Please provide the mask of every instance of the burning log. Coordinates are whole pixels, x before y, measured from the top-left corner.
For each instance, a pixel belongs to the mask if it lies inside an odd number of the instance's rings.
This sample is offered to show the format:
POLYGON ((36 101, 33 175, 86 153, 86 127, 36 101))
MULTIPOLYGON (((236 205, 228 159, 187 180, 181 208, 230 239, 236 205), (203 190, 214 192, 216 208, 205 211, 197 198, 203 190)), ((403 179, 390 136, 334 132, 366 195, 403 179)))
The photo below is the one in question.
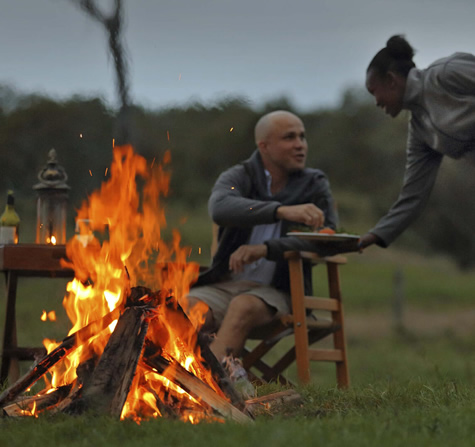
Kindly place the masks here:
MULTIPOLYGON (((201 333, 197 333, 197 343, 200 348, 201 355, 205 363, 203 366, 209 367, 219 387, 230 400, 232 404, 241 410, 244 409, 245 403, 241 395, 236 390, 232 384, 228 375, 221 364, 209 348, 210 338, 208 335, 201 333)), ((188 317, 181 306, 173 297, 170 297, 164 301, 169 311, 169 312, 181 327, 184 327, 185 331, 192 333, 195 333, 196 331, 188 317)))
POLYGON ((63 411, 67 413, 81 413, 88 408, 101 413, 106 413, 119 418, 127 397, 142 349, 148 326, 147 313, 149 309, 142 307, 131 307, 126 309, 119 319, 118 323, 106 346, 98 364, 94 370, 90 382, 84 386, 81 398, 74 401, 63 411))
POLYGON ((173 297, 161 292, 152 293, 149 289, 138 287, 131 290, 126 301, 125 310, 118 308, 101 319, 88 325, 66 338, 58 347, 36 364, 34 368, 15 384, 3 393, 1 403, 5 415, 12 416, 32 415, 44 410, 76 414, 89 410, 118 417, 122 414, 138 365, 144 370, 159 374, 186 392, 193 401, 184 405, 179 402, 179 394, 170 394, 165 390, 164 398, 142 379, 142 385, 154 398, 156 407, 162 416, 182 419, 184 410, 186 414, 199 420, 200 408, 204 408, 204 414, 214 412, 220 418, 228 418, 240 422, 251 422, 251 418, 241 411, 244 407, 243 399, 233 398, 240 406, 226 400, 225 395, 238 395, 222 367, 209 349, 205 339, 199 337, 186 315, 173 297), (47 394, 43 393, 33 397, 22 397, 9 405, 5 406, 45 374, 51 367, 80 346, 88 346, 93 339, 118 317, 118 322, 98 361, 89 347, 82 355, 82 362, 76 369, 77 377, 73 383, 59 388, 47 394), (163 351, 170 338, 163 321, 181 328, 186 332, 193 331, 192 340, 202 347, 205 359, 195 364, 198 377, 188 371, 168 353, 163 351), (208 366, 214 377, 218 377, 221 384, 226 384, 227 393, 218 386, 215 390, 200 378, 208 366), (154 330, 147 336, 150 323, 154 330))
POLYGON ((177 384, 188 393, 192 396, 203 401, 225 418, 229 418, 239 422, 251 422, 252 419, 215 392, 208 386, 199 379, 184 368, 177 362, 173 359, 169 360, 160 355, 149 356, 145 353, 143 360, 146 365, 154 371, 158 372, 177 384))
POLYGON ((4 415, 12 417, 18 416, 22 416, 26 414, 33 415, 38 412, 53 406, 57 404, 68 395, 73 385, 66 385, 59 388, 48 394, 44 394, 36 396, 24 396, 12 403, 4 407, 3 410, 4 415))
MULTIPOLYGON (((210 336, 196 331, 184 310, 173 296, 163 297, 157 298, 157 293, 153 294, 149 289, 141 288, 140 293, 135 295, 147 296, 149 300, 156 302, 162 301, 168 310, 168 318, 173 318, 175 326, 180 326, 184 332, 191 333, 196 333, 197 338, 196 342, 200 348, 201 355, 204 362, 203 366, 210 369, 215 380, 219 387, 230 400, 232 404, 241 410, 245 408, 245 403, 240 393, 238 393, 232 384, 228 375, 221 364, 209 348, 210 340, 210 336)), ((138 289, 133 287, 131 297, 134 289, 138 289)))
POLYGON ((73 350, 78 347, 77 340, 84 340, 96 335, 108 326, 119 317, 121 309, 117 308, 99 320, 91 323, 65 338, 61 344, 40 360, 21 378, 14 384, 5 390, 0 396, 0 406, 10 402, 27 389, 29 388, 47 372, 54 365, 73 350))
POLYGON ((240 393, 237 392, 232 383, 228 375, 221 364, 209 348, 210 339, 207 335, 200 333, 198 336, 198 343, 201 349, 201 354, 204 360, 209 366, 220 388, 231 401, 232 404, 241 410, 243 410, 245 406, 245 402, 240 393))
POLYGON ((54 413, 62 413, 67 408, 75 401, 81 397, 82 393, 82 389, 84 385, 90 381, 96 364, 97 364, 97 357, 93 357, 88 360, 80 364, 76 370, 77 378, 73 385, 70 393, 51 410, 54 413))

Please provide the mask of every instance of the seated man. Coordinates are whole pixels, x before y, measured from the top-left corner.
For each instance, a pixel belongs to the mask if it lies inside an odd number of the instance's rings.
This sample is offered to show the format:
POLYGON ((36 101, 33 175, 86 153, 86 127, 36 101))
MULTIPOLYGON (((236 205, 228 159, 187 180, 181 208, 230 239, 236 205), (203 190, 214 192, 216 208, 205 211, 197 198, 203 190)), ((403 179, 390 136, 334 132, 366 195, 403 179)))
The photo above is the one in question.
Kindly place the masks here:
MULTIPOLYGON (((294 227, 305 225, 313 230, 323 226, 335 228, 337 219, 328 180, 321 170, 305 167, 308 149, 303 122, 295 115, 286 111, 276 111, 263 116, 255 126, 255 140, 258 148, 249 159, 227 170, 220 175, 214 186, 208 203, 210 215, 219 228, 218 247, 211 266, 207 271, 203 272, 189 294, 189 307, 201 300, 210 307, 202 330, 217 332, 209 348, 221 362, 230 352, 235 356, 239 355, 251 330, 271 322, 275 318, 290 311, 289 278, 287 263, 283 257, 284 252, 290 250, 317 251, 314 243, 285 235, 294 227)), ((311 276, 309 267, 305 275, 306 293, 311 294, 311 276)))

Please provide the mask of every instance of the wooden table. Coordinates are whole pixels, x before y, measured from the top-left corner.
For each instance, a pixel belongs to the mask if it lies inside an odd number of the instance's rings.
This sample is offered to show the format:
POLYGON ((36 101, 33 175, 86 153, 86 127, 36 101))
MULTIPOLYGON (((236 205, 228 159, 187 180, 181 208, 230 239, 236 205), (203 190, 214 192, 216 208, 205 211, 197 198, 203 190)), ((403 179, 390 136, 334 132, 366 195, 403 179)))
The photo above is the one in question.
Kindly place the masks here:
POLYGON ((4 331, 3 346, 1 356, 0 385, 8 378, 12 385, 19 377, 18 361, 23 360, 34 360, 35 356, 44 352, 44 348, 37 348, 17 347, 16 312, 17 286, 19 277, 74 278, 74 271, 61 267, 60 258, 66 258, 66 250, 64 245, 22 244, 0 245, 0 271, 5 272, 6 286, 6 307, 4 331))

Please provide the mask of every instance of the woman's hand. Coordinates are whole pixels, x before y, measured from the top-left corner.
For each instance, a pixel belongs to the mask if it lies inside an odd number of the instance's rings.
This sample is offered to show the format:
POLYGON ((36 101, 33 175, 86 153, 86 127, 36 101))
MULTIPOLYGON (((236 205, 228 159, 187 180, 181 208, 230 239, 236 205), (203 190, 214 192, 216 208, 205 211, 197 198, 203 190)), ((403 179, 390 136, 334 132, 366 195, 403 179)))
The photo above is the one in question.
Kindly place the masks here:
POLYGON ((381 238, 372 233, 367 233, 361 237, 358 243, 358 246, 360 250, 361 251, 367 247, 373 244, 377 243, 382 242, 381 238))

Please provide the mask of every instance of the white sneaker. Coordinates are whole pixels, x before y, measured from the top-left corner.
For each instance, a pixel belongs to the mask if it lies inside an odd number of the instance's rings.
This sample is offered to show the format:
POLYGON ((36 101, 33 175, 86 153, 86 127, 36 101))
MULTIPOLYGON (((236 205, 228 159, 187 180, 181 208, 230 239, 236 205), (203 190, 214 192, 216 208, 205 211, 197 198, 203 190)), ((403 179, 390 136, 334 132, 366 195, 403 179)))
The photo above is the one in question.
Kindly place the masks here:
POLYGON ((235 388, 242 396, 244 400, 250 399, 256 396, 256 391, 253 385, 249 380, 248 375, 242 364, 240 359, 231 355, 223 357, 222 363, 223 367, 228 374, 230 379, 233 384, 235 388))

